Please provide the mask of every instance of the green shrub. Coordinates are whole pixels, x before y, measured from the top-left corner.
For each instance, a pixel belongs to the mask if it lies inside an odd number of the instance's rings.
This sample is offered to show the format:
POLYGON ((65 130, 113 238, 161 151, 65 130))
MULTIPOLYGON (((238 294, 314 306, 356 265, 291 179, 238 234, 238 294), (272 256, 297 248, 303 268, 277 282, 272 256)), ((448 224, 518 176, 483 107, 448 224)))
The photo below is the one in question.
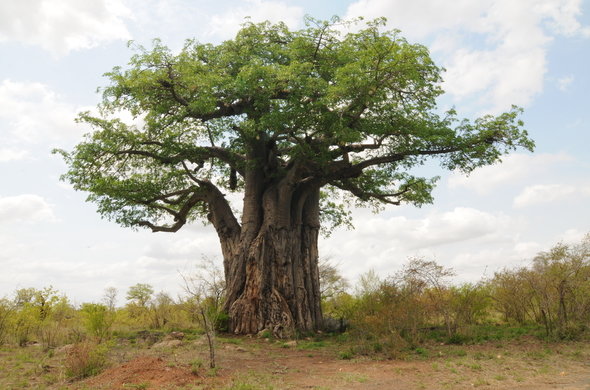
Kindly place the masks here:
POLYGON ((446 340, 448 344, 462 345, 467 343, 470 339, 470 338, 464 335, 458 334, 454 334, 446 340))
POLYGON ((342 360, 349 360, 353 358, 354 357, 354 353, 353 351, 349 349, 350 350, 340 351, 338 354, 338 358, 342 360))
POLYGON ((0 301, 0 345, 7 341, 6 340, 8 336, 8 332, 11 327, 11 321, 14 315, 14 304, 7 299, 3 298, 0 301))
POLYGON ((421 357, 423 357, 425 358, 429 356, 429 351, 426 349, 422 347, 418 347, 414 349, 415 354, 421 357))
POLYGON ((100 342, 109 336, 114 319, 114 314, 105 305, 92 303, 84 303, 81 308, 84 319, 84 325, 89 334, 96 338, 100 342))

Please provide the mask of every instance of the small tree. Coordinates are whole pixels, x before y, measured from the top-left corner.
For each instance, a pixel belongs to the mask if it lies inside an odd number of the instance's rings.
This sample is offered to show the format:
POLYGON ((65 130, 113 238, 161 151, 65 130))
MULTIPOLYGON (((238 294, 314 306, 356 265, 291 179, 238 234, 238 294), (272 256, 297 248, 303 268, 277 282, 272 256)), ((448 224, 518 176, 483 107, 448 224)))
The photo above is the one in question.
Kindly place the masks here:
POLYGON ((342 276, 336 265, 335 266, 327 257, 326 259, 320 259, 319 264, 319 272, 320 292, 323 300, 329 299, 337 295, 345 292, 350 287, 348 280, 342 276))
POLYGON ((11 324, 15 311, 15 304, 8 299, 4 298, 0 298, 0 345, 2 345, 6 340, 11 324))
POLYGON ((533 292, 530 285, 529 270, 523 267, 515 270, 511 270, 505 269, 495 273, 494 277, 490 282, 490 288, 493 305, 497 311, 503 315, 504 322, 515 322, 521 325, 538 317, 538 311, 533 292))
POLYGON ((146 308, 148 303, 151 299, 154 292, 153 288, 150 284, 139 283, 130 287, 128 291, 126 296, 127 300, 133 303, 142 308, 146 308))
POLYGON ((449 278, 455 275, 453 270, 442 266, 433 261, 428 261, 421 258, 411 258, 398 277, 404 285, 413 286, 413 289, 425 295, 430 303, 433 313, 437 313, 443 317, 446 330, 449 337, 453 335, 455 330, 451 311, 450 293, 449 295, 450 282, 449 278))
POLYGON ((590 324, 588 317, 590 305, 590 300, 587 295, 590 290, 590 234, 582 242, 576 245, 570 245, 559 243, 548 251, 539 253, 533 260, 530 282, 535 293, 546 329, 547 335, 552 335, 556 329, 560 336, 565 336, 572 325, 585 323, 590 324))
POLYGON ((337 267, 327 258, 319 260, 319 274, 320 292, 322 299, 322 309, 324 316, 324 320, 322 326, 324 331, 337 331, 342 332, 346 329, 345 314, 347 310, 345 302, 349 301, 346 291, 349 287, 349 283, 340 273, 337 267))
POLYGON ((574 244, 559 243, 548 251, 539 253, 532 261, 532 266, 511 270, 504 270, 496 274, 489 284, 492 298, 497 309, 504 315, 507 320, 515 320, 520 323, 533 322, 543 325, 547 336, 575 337, 584 329, 590 327, 590 235, 587 235, 580 243, 574 244))
POLYGON ((131 317, 135 318, 144 317, 148 315, 149 309, 148 304, 151 300, 154 293, 153 287, 151 285, 143 283, 138 283, 138 284, 131 286, 128 291, 126 297, 129 303, 128 302, 127 308, 131 317))
POLYGON ((210 258, 203 258, 202 262, 195 273, 191 275, 181 275, 184 282, 184 289, 188 294, 197 318, 205 330, 208 343, 210 356, 209 363, 210 368, 215 368, 216 364, 215 351, 216 328, 219 324, 219 321, 223 314, 223 305, 226 298, 225 294, 226 286, 223 276, 223 272, 210 258))
POLYGON ((100 343, 109 336, 114 320, 112 313, 109 308, 105 305, 93 303, 83 303, 80 310, 84 318, 85 327, 90 334, 100 343))
POLYGON ((16 312, 14 320, 14 332, 19 345, 23 346, 30 341, 33 336, 36 336, 45 349, 54 347, 57 343, 59 337, 63 336, 63 329, 69 318, 73 309, 65 296, 61 295, 53 287, 49 286, 42 289, 30 288, 20 289, 16 291, 14 301, 16 312))
POLYGON ((102 300, 103 302, 111 312, 115 311, 117 301, 118 291, 115 287, 107 287, 104 291, 103 299, 102 300))
POLYGON ((175 304, 174 300, 170 296, 170 295, 164 292, 159 292, 155 297, 150 303, 149 309, 151 322, 153 328, 162 328, 168 324, 172 316, 175 304))
POLYGON ((486 318, 491 304, 490 292, 486 284, 481 282, 476 284, 470 283, 465 283, 459 286, 454 286, 450 288, 451 302, 451 308, 454 324, 454 328, 458 328, 465 325, 473 325, 486 318))

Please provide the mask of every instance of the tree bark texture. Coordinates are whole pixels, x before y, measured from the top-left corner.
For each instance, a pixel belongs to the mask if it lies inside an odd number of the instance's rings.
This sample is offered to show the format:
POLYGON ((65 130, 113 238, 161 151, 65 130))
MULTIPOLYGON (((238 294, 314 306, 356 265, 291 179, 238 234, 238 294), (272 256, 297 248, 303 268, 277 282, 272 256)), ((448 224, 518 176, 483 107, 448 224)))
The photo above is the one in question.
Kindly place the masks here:
POLYGON ((255 334, 265 330, 270 332, 276 337, 289 337, 296 331, 315 331, 319 329, 322 321, 320 294, 318 260, 319 206, 319 185, 301 184, 295 177, 296 167, 279 180, 271 180, 263 169, 253 167, 245 173, 245 190, 241 229, 237 235, 219 234, 223 251, 227 288, 226 308, 230 319, 230 331, 239 334, 255 334))

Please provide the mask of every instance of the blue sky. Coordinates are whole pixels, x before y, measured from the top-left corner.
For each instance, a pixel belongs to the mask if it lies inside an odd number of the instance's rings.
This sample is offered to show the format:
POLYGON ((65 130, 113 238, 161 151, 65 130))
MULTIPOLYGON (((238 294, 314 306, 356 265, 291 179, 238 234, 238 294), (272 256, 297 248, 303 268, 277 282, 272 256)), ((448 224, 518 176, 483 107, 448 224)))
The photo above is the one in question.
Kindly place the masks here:
POLYGON ((468 177, 429 166, 424 172, 441 176, 433 205, 417 209, 409 206, 389 207, 377 215, 367 210, 354 210, 356 230, 339 229, 320 242, 321 256, 331 258, 352 281, 371 268, 383 276, 396 272, 409 256, 423 256, 455 269, 459 281, 473 281, 505 267, 524 265, 537 253, 561 241, 574 242, 590 231, 590 154, 586 151, 590 142, 590 1, 573 0, 459 0, 452 2, 437 0, 276 1, 272 0, 223 1, 179 0, 32 0, 0 3, 0 267, 0 296, 10 296, 16 288, 54 286, 78 303, 99 300, 106 287, 117 287, 122 297, 129 286, 141 282, 174 294, 181 292, 179 272, 189 273, 204 256, 219 259, 218 241, 211 227, 194 224, 175 234, 136 232, 100 219, 93 205, 84 202, 86 195, 74 191, 58 179, 67 167, 49 151, 55 147, 71 149, 88 129, 74 122, 77 112, 95 107, 99 100, 96 88, 107 84, 102 75, 116 65, 125 65, 132 53, 126 46, 130 39, 146 45, 157 36, 174 49, 180 47, 187 37, 214 43, 231 38, 247 15, 255 21, 283 21, 293 28, 302 28, 305 14, 318 18, 387 17, 389 28, 399 28, 410 41, 427 45, 438 64, 446 68, 443 87, 448 92, 440 101, 441 108, 455 106, 460 115, 470 117, 507 110, 513 103, 526 109, 522 119, 538 146, 533 154, 520 151, 504 158, 504 163, 480 169, 468 177))

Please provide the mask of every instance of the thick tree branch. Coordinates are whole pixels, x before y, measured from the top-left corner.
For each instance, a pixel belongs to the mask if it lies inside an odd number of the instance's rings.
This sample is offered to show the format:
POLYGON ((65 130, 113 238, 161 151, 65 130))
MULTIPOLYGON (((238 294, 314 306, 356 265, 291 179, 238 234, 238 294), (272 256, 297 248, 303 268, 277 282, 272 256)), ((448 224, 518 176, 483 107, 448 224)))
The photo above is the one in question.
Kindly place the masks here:
POLYGON ((182 189, 184 190, 175 191, 157 196, 143 201, 147 204, 155 202, 159 200, 164 202, 170 205, 174 205, 179 204, 190 194, 191 190, 189 189, 182 189), (175 197, 179 197, 173 201, 169 199, 175 197))
MULTIPOLYGON (((205 112, 199 113, 189 108, 190 102, 178 93, 175 86, 171 71, 169 69, 169 74, 170 80, 159 80, 160 85, 170 92, 170 94, 173 100, 182 106, 188 109, 188 117, 205 122, 214 119, 241 115, 246 113, 248 110, 253 108, 253 99, 249 97, 237 100, 231 103, 221 100, 217 102, 215 111, 209 112, 205 112)), ((278 89, 269 99, 285 99, 290 95, 290 91, 283 89, 278 89)))
MULTIPOLYGON (((209 146, 196 146, 190 150, 186 150, 171 156, 163 155, 150 151, 134 149, 125 149, 112 153, 115 155, 135 155, 150 158, 163 164, 171 165, 176 164, 185 160, 196 163, 209 158, 217 158, 227 164, 231 168, 235 169, 240 175, 244 176, 244 167, 246 160, 244 156, 221 147, 209 146)), ((156 142, 149 142, 150 145, 159 144, 156 142)))
MULTIPOLYGON (((408 157, 415 156, 423 156, 447 154, 463 150, 464 146, 446 147, 438 149, 428 150, 417 150, 400 153, 395 153, 366 159, 357 163, 353 163, 343 160, 334 161, 323 169, 315 169, 311 166, 310 174, 302 179, 301 183, 305 182, 318 181, 325 183, 331 182, 334 180, 339 180, 357 177, 361 175, 364 169, 375 166, 401 161, 408 157)), ((475 141, 474 145, 480 143, 475 141)))
POLYGON ((208 200, 205 195, 197 188, 178 211, 156 204, 157 203, 146 204, 146 202, 139 202, 144 204, 148 207, 159 209, 167 212, 173 216, 175 223, 171 226, 162 226, 154 224, 148 221, 142 220, 137 222, 137 226, 142 226, 149 227, 154 232, 177 232, 187 221, 188 214, 197 203, 208 200))
POLYGON ((335 159, 339 157, 346 157, 350 153, 359 153, 368 150, 377 150, 382 147, 384 141, 386 137, 385 136, 375 139, 373 143, 361 143, 351 144, 340 146, 336 149, 334 149, 331 153, 332 158, 335 159))
POLYGON ((137 223, 138 227, 139 226, 147 227, 153 231, 151 232, 175 232, 179 230, 184 224, 185 223, 181 221, 177 221, 174 225, 170 226, 164 226, 156 225, 148 221, 142 220, 137 223))
POLYGON ((360 199, 364 201, 371 199, 371 198, 379 200, 381 202, 394 205, 400 205, 401 201, 399 197, 407 193, 411 190, 411 184, 406 185, 405 188, 393 193, 386 193, 366 191, 357 186, 356 184, 346 178, 345 180, 336 181, 331 184, 343 190, 348 191, 360 199), (396 200, 392 200, 391 198, 397 198, 396 200))
POLYGON ((208 196, 207 195, 209 210, 208 219, 215 227, 220 237, 236 237, 240 235, 241 229, 240 225, 235 216, 227 200, 222 192, 212 183, 208 181, 204 181, 201 187, 207 190, 208 196))
MULTIPOLYGON (((205 203, 209 211, 208 218, 221 236, 226 237, 229 235, 238 236, 240 232, 240 226, 223 194, 214 184, 209 181, 198 179, 191 174, 191 178, 199 185, 191 189, 181 190, 166 194, 143 201, 137 202, 148 207, 164 211, 174 217, 174 222, 171 226, 159 225, 153 223, 145 220, 138 221, 136 225, 148 227, 154 232, 177 232, 187 221, 188 216, 193 208, 199 203, 205 203), (171 204, 182 204, 179 210, 156 203, 162 201, 171 204), (168 197, 179 196, 175 201, 168 201, 168 197)), ((183 164, 186 170, 186 165, 183 164)))

